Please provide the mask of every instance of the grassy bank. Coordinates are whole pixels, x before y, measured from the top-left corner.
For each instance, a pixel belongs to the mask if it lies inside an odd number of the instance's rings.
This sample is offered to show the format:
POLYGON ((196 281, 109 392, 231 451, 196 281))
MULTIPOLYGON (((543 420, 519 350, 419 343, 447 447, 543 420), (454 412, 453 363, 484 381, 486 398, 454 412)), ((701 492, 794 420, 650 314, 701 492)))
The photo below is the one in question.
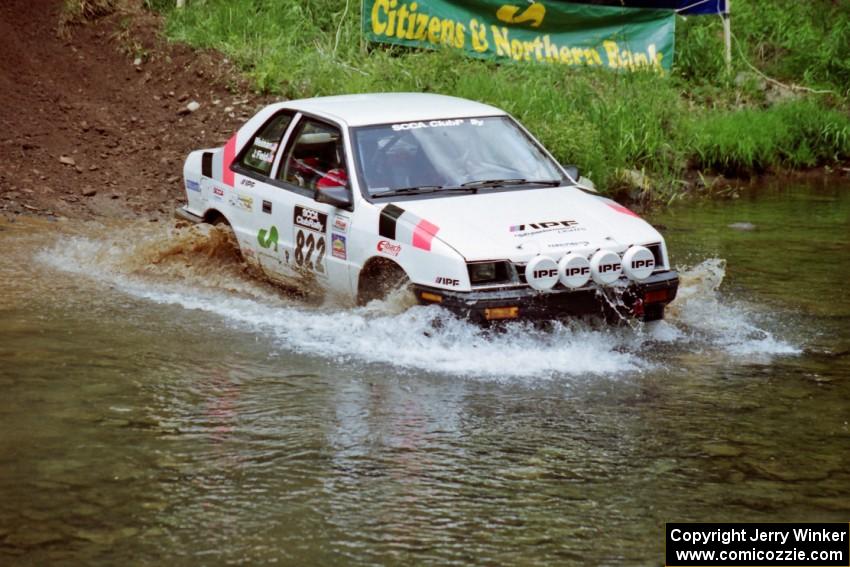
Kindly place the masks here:
POLYGON ((283 2, 279 0, 206 0, 179 11, 163 0, 148 0, 148 6, 166 11, 168 37, 197 46, 219 49, 244 67, 258 88, 292 98, 369 91, 428 91, 476 99, 502 107, 517 116, 565 163, 576 163, 605 190, 623 184, 623 170, 639 170, 649 176, 655 196, 663 199, 682 191, 687 172, 696 169, 743 176, 777 168, 803 168, 850 159, 850 119, 847 102, 850 91, 850 0, 778 0, 768 3, 757 0, 736 0, 733 23, 736 39, 736 62, 730 73, 722 59, 722 28, 718 17, 694 17, 678 21, 676 62, 671 76, 664 78, 648 72, 630 74, 477 61, 446 51, 434 52, 361 45, 358 1, 314 0, 307 2, 283 2), (751 70, 745 59, 782 82, 806 85, 830 93, 806 94, 773 86, 751 70))

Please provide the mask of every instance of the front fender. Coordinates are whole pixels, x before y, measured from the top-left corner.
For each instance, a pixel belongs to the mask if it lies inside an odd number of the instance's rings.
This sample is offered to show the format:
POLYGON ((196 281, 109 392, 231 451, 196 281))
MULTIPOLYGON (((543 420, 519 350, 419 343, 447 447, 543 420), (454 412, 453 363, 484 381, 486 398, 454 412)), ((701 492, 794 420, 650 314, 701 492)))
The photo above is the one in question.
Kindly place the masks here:
POLYGON ((412 283, 426 286, 458 291, 469 291, 471 288, 465 260, 457 251, 438 237, 434 237, 430 241, 429 249, 423 249, 412 244, 403 248, 398 258, 398 262, 408 275, 412 283))
POLYGON ((412 283, 426 286, 452 290, 471 290, 465 260, 461 254, 441 238, 440 228, 392 204, 377 206, 368 204, 359 208, 353 221, 352 248, 352 263, 360 270, 375 258, 384 258, 395 262, 405 271, 412 283))

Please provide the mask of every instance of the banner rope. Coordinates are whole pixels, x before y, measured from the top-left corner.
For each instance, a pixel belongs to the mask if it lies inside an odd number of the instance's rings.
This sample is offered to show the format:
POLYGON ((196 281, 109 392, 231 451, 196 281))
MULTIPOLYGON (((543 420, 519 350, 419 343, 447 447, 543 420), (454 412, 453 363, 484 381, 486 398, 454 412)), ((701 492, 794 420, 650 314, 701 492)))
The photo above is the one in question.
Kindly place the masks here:
POLYGON ((341 31, 343 25, 349 9, 349 4, 350 0, 346 0, 346 4, 337 29, 335 39, 334 46, 332 52, 332 57, 335 58, 340 39, 341 31))
POLYGON ((736 35, 732 33, 732 37, 738 50, 740 56, 743 61, 748 67, 765 80, 777 86, 793 91, 802 91, 814 94, 836 94, 835 91, 829 90, 819 90, 800 85, 783 83, 765 74, 751 63, 746 56, 736 35))
MULTIPOLYGON (((743 62, 753 71, 759 76, 765 80, 777 86, 793 91, 802 91, 814 94, 836 94, 833 90, 819 90, 804 86, 793 84, 785 84, 767 75, 752 64, 746 56, 741 46, 741 42, 732 31, 731 35, 736 45, 739 54, 743 62)), ((678 13, 701 5, 714 0, 699 0, 689 5, 675 11, 678 13)), ((724 13, 716 12, 722 21, 724 17, 724 13)))
POLYGON ((677 9, 676 12, 679 13, 709 2, 715 0, 699 0, 687 6, 677 9))

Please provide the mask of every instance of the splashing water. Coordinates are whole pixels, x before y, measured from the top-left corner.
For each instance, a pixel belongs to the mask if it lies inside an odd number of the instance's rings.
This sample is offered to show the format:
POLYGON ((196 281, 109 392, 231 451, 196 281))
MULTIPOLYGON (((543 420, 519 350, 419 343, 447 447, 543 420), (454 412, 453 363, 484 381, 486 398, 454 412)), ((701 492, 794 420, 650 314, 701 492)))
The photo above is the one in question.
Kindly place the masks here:
POLYGON ((725 273, 725 261, 711 258, 690 269, 681 270, 680 296, 668 310, 667 321, 630 327, 600 327, 583 321, 555 322, 543 329, 526 323, 511 324, 495 333, 452 316, 437 306, 416 306, 409 293, 399 292, 363 307, 351 308, 329 300, 322 305, 309 305, 292 294, 253 276, 250 269, 240 261, 226 230, 204 225, 153 230, 148 226, 122 227, 107 238, 71 237, 37 256, 51 267, 97 279, 138 298, 213 313, 231 324, 268 336, 276 348, 353 363, 380 363, 405 368, 488 378, 521 377, 547 378, 562 375, 616 375, 628 372, 639 372, 665 363, 658 353, 676 349, 719 352, 733 358, 760 357, 799 353, 798 348, 777 338, 763 327, 771 322, 743 302, 727 301, 718 291, 725 273))
POLYGON ((695 342, 701 342, 718 347, 732 355, 765 357, 784 354, 799 354, 801 349, 777 338, 764 327, 771 323, 766 315, 760 313, 752 306, 740 301, 723 299, 719 290, 725 275, 726 261, 721 259, 709 259, 691 268, 680 269, 681 279, 677 300, 667 309, 669 318, 688 333, 695 342))

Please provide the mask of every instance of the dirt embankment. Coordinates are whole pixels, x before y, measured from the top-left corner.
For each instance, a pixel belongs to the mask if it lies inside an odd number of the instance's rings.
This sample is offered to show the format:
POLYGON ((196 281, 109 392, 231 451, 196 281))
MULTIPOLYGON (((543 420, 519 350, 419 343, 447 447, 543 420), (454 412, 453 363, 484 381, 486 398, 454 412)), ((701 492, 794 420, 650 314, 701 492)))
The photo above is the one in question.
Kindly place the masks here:
POLYGON ((61 0, 3 0, 0 4, 0 133, 0 215, 37 214, 61 217, 91 218, 99 216, 159 219, 169 216, 183 198, 182 163, 189 150, 221 145, 265 101, 249 93, 238 73, 219 53, 196 51, 184 46, 167 44, 160 36, 161 18, 133 5, 98 20, 64 27, 60 34, 61 0), (192 113, 187 107, 193 101, 201 105, 192 113))

